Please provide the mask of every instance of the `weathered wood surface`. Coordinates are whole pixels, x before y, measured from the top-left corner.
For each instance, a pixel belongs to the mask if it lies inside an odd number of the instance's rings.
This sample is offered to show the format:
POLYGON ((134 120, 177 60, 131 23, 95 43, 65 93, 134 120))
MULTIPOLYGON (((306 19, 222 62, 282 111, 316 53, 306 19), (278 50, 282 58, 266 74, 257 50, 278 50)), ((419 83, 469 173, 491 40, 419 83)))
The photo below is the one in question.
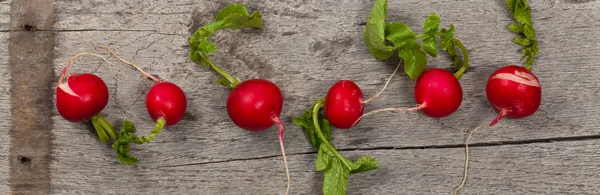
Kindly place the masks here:
MULTIPOLYGON (((8 165, 10 142, 10 133, 9 135, 11 117, 10 113, 11 105, 10 92, 9 94, 10 86, 9 54, 8 42, 9 34, 10 33, 0 32, 0 92, 0 104, 3 106, 0 106, 0 119, 3 123, 0 127, 0 191, 5 192, 9 191, 8 184, 8 178, 10 169, 8 165)), ((3 5, 1 9, 5 9, 3 5)), ((0 3, 4 5, 4 2, 0 3)))
MULTIPOLYGON (((134 193, 153 194, 243 194, 281 194, 285 186, 283 168, 274 129, 257 133, 240 130, 230 122, 224 110, 228 89, 214 83, 217 75, 189 61, 187 39, 196 28, 212 20, 219 9, 232 2, 241 2, 264 15, 265 28, 261 30, 221 31, 212 37, 219 50, 211 56, 215 62, 241 79, 266 78, 278 83, 286 98, 282 119, 288 130, 284 134, 292 176, 292 194, 319 194, 322 174, 314 171, 314 150, 306 141, 300 129, 292 125, 291 118, 301 113, 317 98, 323 96, 330 85, 340 79, 352 79, 360 85, 366 96, 372 96, 381 88, 398 61, 378 62, 371 57, 363 43, 362 32, 373 1, 169 1, 83 0, 79 1, 56 1, 54 74, 58 75, 65 62, 80 51, 105 52, 94 47, 94 43, 110 45, 123 57, 141 65, 149 72, 180 85, 188 93, 188 114, 181 123, 162 132, 152 143, 133 147, 133 153, 143 160, 136 166, 125 166, 118 163, 110 146, 99 144, 90 126, 66 122, 53 110, 51 181, 52 194, 134 193)), ((483 146, 473 149, 472 172, 463 194, 597 194, 600 189, 597 178, 597 143, 597 138, 600 115, 600 105, 596 99, 600 89, 596 83, 600 72, 597 63, 600 51, 599 30, 594 24, 600 23, 600 1, 533 1, 531 5, 540 44, 540 53, 534 70, 543 86, 543 104, 535 116, 522 120, 504 120, 495 127, 476 134, 471 142, 483 146), (550 139, 569 142, 547 143, 550 139)), ((447 194, 460 182, 464 155, 462 145, 469 129, 492 120, 495 116, 485 97, 485 80, 497 67, 520 61, 519 47, 510 41, 515 36, 505 28, 513 21, 504 7, 504 1, 469 1, 411 0, 402 2, 390 0, 388 18, 406 23, 416 31, 421 33, 422 23, 432 11, 442 18, 442 26, 455 25, 457 37, 471 50, 470 61, 472 66, 461 81, 465 95, 462 106, 456 114, 443 119, 430 119, 419 113, 385 113, 366 118, 351 131, 334 131, 333 144, 355 158, 362 154, 372 155, 380 161, 380 170, 352 176, 348 194, 447 194), (421 149, 433 147, 445 149, 421 149)), ((144 96, 152 83, 112 58, 113 66, 92 57, 84 57, 75 62, 70 72, 92 72, 102 77, 110 88, 111 100, 104 112, 108 119, 119 126, 123 119, 133 120, 143 134, 153 127, 145 111, 144 96)), ((402 74, 395 77, 388 90, 368 106, 367 110, 395 106, 409 107, 414 104, 412 83, 402 74)), ((4 159, 0 165, 1 181, 5 184, 8 173, 17 174, 8 164, 9 133, 1 136, 0 155, 4 159)), ((9 89, 10 76, 8 52, 2 52, 0 58, 2 87, 9 89)), ((0 17, 0 51, 8 51, 8 21, 0 17)), ((431 67, 449 67, 449 60, 443 56, 429 61, 431 67)), ((11 1, 1 1, 0 16, 9 16, 11 1)), ((12 93, 8 90, 0 99, 8 107, 12 93)), ((5 106, 1 116, 7 122, 13 117, 5 106)), ((0 131, 9 132, 9 126, 5 124, 0 131)), ((0 185, 0 191, 7 191, 7 185, 0 185)), ((12 30, 22 30, 13 24, 12 30)))

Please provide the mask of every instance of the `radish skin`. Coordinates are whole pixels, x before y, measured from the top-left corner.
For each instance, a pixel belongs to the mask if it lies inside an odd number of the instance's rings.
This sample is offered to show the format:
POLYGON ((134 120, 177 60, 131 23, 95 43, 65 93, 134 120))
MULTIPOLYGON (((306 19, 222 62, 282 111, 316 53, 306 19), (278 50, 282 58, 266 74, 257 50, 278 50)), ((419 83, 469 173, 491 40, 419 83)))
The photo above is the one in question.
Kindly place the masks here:
POLYGON ((341 129, 348 129, 354 126, 364 112, 363 95, 359 87, 353 82, 349 80, 341 80, 332 85, 327 94, 325 101, 325 116, 332 126, 341 129))

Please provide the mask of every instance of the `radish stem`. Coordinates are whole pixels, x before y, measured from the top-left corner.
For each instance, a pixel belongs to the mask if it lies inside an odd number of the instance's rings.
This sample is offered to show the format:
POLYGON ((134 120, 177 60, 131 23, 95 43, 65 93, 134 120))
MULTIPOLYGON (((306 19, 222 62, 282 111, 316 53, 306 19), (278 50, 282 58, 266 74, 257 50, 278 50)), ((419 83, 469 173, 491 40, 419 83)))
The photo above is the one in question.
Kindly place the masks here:
POLYGON ((353 170, 352 166, 350 166, 345 158, 340 155, 337 151, 329 142, 325 137, 322 132, 318 123, 318 114, 319 110, 323 105, 323 101, 321 100, 316 103, 313 109, 313 121, 317 135, 322 142, 326 146, 333 152, 335 156, 339 158, 344 165, 349 169, 347 170, 353 170))
POLYGON ((116 136, 115 130, 116 131, 113 125, 106 119, 102 116, 102 115, 98 114, 94 117, 97 117, 97 121, 101 127, 105 130, 110 137, 110 138, 114 139, 118 138, 116 136))
MULTIPOLYGON (((215 64, 206 56, 206 58, 204 58, 210 67, 211 68, 222 76, 228 81, 231 83, 231 88, 235 88, 241 81, 239 78, 235 78, 228 73, 223 70, 215 64)), ((204 55, 206 54, 201 54, 204 55)))
POLYGON ((152 140, 163 128, 166 123, 166 120, 163 118, 159 118, 157 121, 155 129, 151 131, 151 134, 147 136, 143 136, 139 138, 133 139, 132 142, 136 144, 140 144, 148 142, 152 140))
POLYGON ((92 121, 92 123, 98 135, 101 142, 105 144, 108 139, 108 135, 106 133, 104 128, 100 125, 97 117, 95 116, 91 119, 92 121))

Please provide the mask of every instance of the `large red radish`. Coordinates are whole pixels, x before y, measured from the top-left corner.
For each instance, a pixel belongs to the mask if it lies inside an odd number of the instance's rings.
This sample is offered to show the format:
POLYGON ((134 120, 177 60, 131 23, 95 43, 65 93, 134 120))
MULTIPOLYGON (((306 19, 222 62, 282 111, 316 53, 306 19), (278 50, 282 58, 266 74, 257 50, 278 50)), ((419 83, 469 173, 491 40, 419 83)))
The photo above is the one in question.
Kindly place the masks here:
POLYGON ((528 117, 534 114, 538 110, 541 103, 542 94, 539 79, 530 71, 523 67, 515 65, 508 65, 498 69, 488 78, 486 86, 486 93, 488 100, 498 115, 492 122, 487 125, 482 125, 475 128, 468 135, 465 144, 465 163, 462 183, 455 189, 454 194, 456 195, 466 182, 469 163, 469 141, 471 137, 476 131, 494 126, 504 117, 516 119, 520 119, 528 117))
POLYGON ((417 104, 422 106, 421 111, 426 115, 433 118, 440 118, 448 116, 455 112, 460 106, 462 102, 463 95, 461 86, 456 77, 448 71, 440 68, 432 68, 422 74, 418 79, 416 83, 414 96, 417 104))
POLYGON ((227 111, 230 118, 237 126, 243 129, 251 131, 260 131, 265 130, 276 124, 282 109, 283 103, 283 96, 279 88, 273 82, 263 79, 253 79, 242 82, 234 88, 230 93, 227 100, 227 111))
POLYGON ((56 106, 59 113, 62 117, 71 122, 77 123, 87 121, 102 111, 108 104, 109 95, 107 86, 101 78, 93 74, 87 73, 81 74, 73 74, 69 75, 66 82, 59 84, 56 90, 56 106))
POLYGON ((274 83, 268 80, 262 79, 252 79, 241 82, 233 88, 228 97, 226 105, 228 114, 233 123, 237 126, 245 130, 252 131, 262 131, 267 129, 276 124, 278 125, 279 129, 278 137, 281 151, 283 156, 288 183, 287 182, 286 195, 289 191, 290 179, 286 156, 284 147, 283 138, 284 127, 279 118, 283 105, 283 96, 279 87, 274 83))
POLYGON ((492 105, 496 111, 500 113, 499 118, 489 125, 493 126, 500 118, 504 116, 517 119, 528 117, 535 113, 541 104, 541 88, 540 83, 537 77, 529 71, 523 67, 515 65, 510 65, 499 68, 488 79, 486 87, 486 93, 488 100, 492 105))
POLYGON ((104 81, 99 77, 91 73, 73 74, 67 74, 67 70, 74 60, 82 56, 87 55, 98 57, 109 63, 106 58, 97 54, 82 52, 72 57, 64 67, 60 76, 56 90, 56 107, 58 112, 65 120, 76 123, 91 121, 99 138, 100 142, 104 143, 110 139, 116 139, 116 131, 114 127, 106 118, 102 116, 101 111, 107 106, 109 98, 108 88, 104 81), (67 77, 65 82, 65 77, 67 77))

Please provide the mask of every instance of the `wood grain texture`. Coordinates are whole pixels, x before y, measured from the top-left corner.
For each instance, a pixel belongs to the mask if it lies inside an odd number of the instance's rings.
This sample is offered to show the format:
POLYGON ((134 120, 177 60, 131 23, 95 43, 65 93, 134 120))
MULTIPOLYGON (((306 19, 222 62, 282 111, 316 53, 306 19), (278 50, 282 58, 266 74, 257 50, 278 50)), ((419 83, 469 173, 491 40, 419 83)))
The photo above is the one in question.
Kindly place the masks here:
MULTIPOLYGON (((168 128, 147 145, 134 146, 132 153, 142 159, 139 165, 125 166, 118 163, 110 146, 100 145, 90 125, 68 123, 54 109, 52 181, 52 194, 134 193, 155 194, 240 194, 239 190, 253 194, 281 194, 285 187, 283 167, 274 128, 263 132, 247 132, 235 127, 224 112, 228 89, 214 83, 218 77, 213 73, 189 61, 187 39, 196 28, 211 21, 219 9, 233 2, 245 3, 250 11, 259 10, 264 16, 265 28, 261 30, 220 31, 211 38, 219 49, 211 58, 223 68, 242 79, 265 78, 274 81, 281 87, 286 99, 282 119, 287 128, 284 137, 292 171, 292 194, 319 194, 322 174, 314 172, 314 150, 306 141, 301 129, 292 125, 291 118, 302 113, 315 99, 324 96, 329 86, 339 79, 353 79, 368 97, 375 95, 399 61, 397 57, 387 62, 376 61, 369 54, 362 40, 364 25, 374 1, 360 0, 320 1, 315 0, 289 1, 263 0, 259 1, 171 1, 81 0, 57 2, 56 47, 54 74, 58 74, 67 59, 81 51, 104 52, 95 48, 93 43, 105 44, 116 49, 121 56, 141 65, 145 70, 166 80, 179 84, 188 93, 189 107, 185 118, 179 125, 168 128)), ((461 81, 465 95, 462 106, 456 114, 443 119, 430 119, 419 113, 382 113, 375 117, 368 117, 350 131, 334 131, 333 144, 342 149, 370 149, 347 153, 354 158, 361 154, 371 154, 379 160, 382 167, 379 171, 354 176, 349 185, 351 194, 448 194, 461 180, 463 153, 461 146, 469 129, 492 120, 495 116, 485 97, 485 80, 496 68, 520 61, 519 46, 510 41, 515 36, 505 28, 513 21, 504 6, 504 1, 409 0, 405 1, 390 1, 388 20, 404 22, 420 33, 422 22, 434 11, 442 18, 442 26, 455 25, 456 35, 471 51, 470 61, 472 66, 461 81), (457 147, 458 148, 419 150, 415 147, 457 147)), ((597 136, 599 127, 600 109, 596 96, 600 93, 596 78, 600 75, 598 38, 600 31, 594 24, 600 22, 600 1, 532 1, 533 15, 540 43, 540 53, 533 71, 540 79, 543 89, 543 103, 537 114, 525 120, 504 120, 495 127, 476 134, 471 143, 535 142, 570 137, 597 136)), ((543 143, 520 146, 479 147, 473 150, 472 175, 463 194, 596 194, 599 188, 593 174, 596 170, 596 140, 564 143, 543 143)), ((92 72, 103 78, 110 88, 111 99, 103 114, 118 127, 123 119, 133 120, 142 134, 147 134, 153 126, 145 110, 145 94, 153 83, 143 78, 136 71, 112 59, 113 66, 93 57, 84 57, 75 62, 70 72, 92 72)), ((413 107, 413 84, 405 74, 399 74, 380 98, 368 105, 367 110, 389 107, 413 107)), ((429 60, 430 67, 450 67, 450 60, 443 56, 429 60)))
POLYGON ((11 6, 11 29, 9 41, 10 64, 9 68, 10 72, 10 99, 11 103, 10 114, 11 123, 10 130, 10 154, 9 158, 10 172, 9 185, 11 194, 27 194, 38 195, 50 193, 51 184, 50 177, 50 169, 52 146, 52 110, 54 106, 51 98, 54 91, 51 87, 54 80, 52 68, 54 56, 54 35, 53 28, 55 19, 54 0, 32 0, 30 1, 12 1, 11 6), (20 29, 26 24, 44 31, 25 31, 20 29))
POLYGON ((8 184, 9 172, 10 168, 9 163, 9 152, 11 137, 10 138, 11 120, 10 109, 11 105, 10 88, 9 49, 8 45, 9 33, 4 33, 0 32, 0 106, 0 121, 3 121, 3 123, 0 127, 0 192, 9 192, 8 184))
POLYGON ((10 167, 9 162, 10 134, 11 120, 10 109, 11 105, 10 96, 10 72, 9 65, 10 67, 9 58, 9 34, 8 32, 10 20, 10 6, 11 0, 0 1, 0 92, 1 90, 0 97, 0 108, 0 120, 5 121, 4 125, 0 125, 0 191, 5 192, 9 191, 8 183, 10 167))
POLYGON ((12 1, 13 0, 2 0, 4 1, 0 1, 0 33, 3 32, 8 31, 10 28, 10 13, 11 13, 10 9, 11 9, 10 5, 12 1))

